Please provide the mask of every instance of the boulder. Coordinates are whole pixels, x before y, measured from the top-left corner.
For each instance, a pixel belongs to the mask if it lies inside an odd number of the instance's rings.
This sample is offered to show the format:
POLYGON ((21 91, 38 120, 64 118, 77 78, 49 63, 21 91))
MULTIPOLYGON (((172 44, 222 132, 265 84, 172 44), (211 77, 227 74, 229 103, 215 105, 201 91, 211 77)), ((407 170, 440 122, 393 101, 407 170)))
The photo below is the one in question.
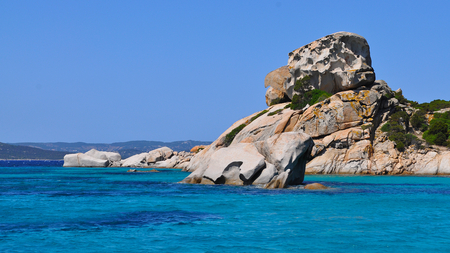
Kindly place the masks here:
POLYGON ((256 144, 260 153, 264 156, 267 162, 274 165, 279 174, 286 171, 290 170, 283 185, 297 185, 303 182, 307 157, 311 151, 311 150, 314 145, 312 138, 307 134, 296 132, 290 132, 286 133, 276 134, 264 141, 256 144))
POLYGON ((100 159, 81 153, 77 153, 79 154, 69 154, 64 156, 64 162, 63 166, 66 167, 106 167, 109 165, 109 161, 105 159, 100 159))
POLYGON ((319 190, 328 189, 328 187, 323 185, 324 184, 316 183, 313 183, 305 185, 304 189, 313 190, 319 190))
MULTIPOLYGON (((206 145, 196 145, 198 146, 194 146, 190 151, 192 153, 197 153, 202 150, 206 148, 208 146, 206 145)), ((183 150, 182 152, 184 152, 183 150)))
POLYGON ((266 167, 264 158, 257 150, 253 144, 241 143, 229 147, 220 149, 213 154, 206 170, 203 174, 203 177, 217 184, 233 184, 237 185, 250 184, 252 179, 255 180, 254 176, 261 170, 266 167))
POLYGON ((107 160, 114 162, 122 161, 121 160, 121 156, 119 153, 113 152, 99 151, 95 149, 92 149, 85 153, 85 154, 98 159, 107 160))
POLYGON ((283 66, 273 71, 266 75, 264 82, 266 88, 269 87, 266 93, 266 103, 269 107, 273 102, 280 103, 286 102, 290 100, 286 93, 284 86, 285 81, 292 76, 291 75, 287 66, 283 66))
MULTIPOLYGON (((266 185, 267 188, 283 188, 290 185, 303 183, 306 160, 309 153, 314 144, 311 138, 306 134, 297 132, 285 132, 277 133, 275 131, 285 115, 270 115, 266 114, 260 117, 262 122, 269 122, 270 127, 265 125, 261 126, 260 132, 265 130, 265 134, 258 135, 254 136, 253 133, 251 123, 241 131, 244 131, 243 136, 237 135, 229 147, 224 147, 219 145, 221 137, 212 144, 206 149, 202 151, 193 158, 189 166, 197 166, 193 173, 183 180, 184 183, 221 184, 246 185, 266 185), (274 120, 264 119, 264 117, 274 117, 279 119, 274 120)), ((259 119, 254 119, 253 122, 257 121, 259 119)))
POLYGON ((140 153, 142 154, 137 154, 128 158, 124 160, 122 160, 122 167, 147 167, 147 163, 146 159, 148 155, 148 153, 140 153))
POLYGON ((333 94, 340 91, 354 89, 363 85, 369 85, 373 83, 375 79, 375 74, 371 64, 370 50, 367 41, 361 36, 353 33, 345 32, 339 32, 324 37, 293 51, 289 55, 288 66, 291 76, 285 81, 284 86, 287 94, 291 100, 293 95, 298 93, 293 89, 297 80, 306 76, 310 76, 310 82, 313 87, 333 94))
POLYGON ((363 123, 372 121, 374 116, 378 109, 381 96, 378 92, 370 90, 353 90, 351 91, 344 91, 336 94, 325 100, 313 105, 306 110, 296 124, 293 131, 302 131, 313 137, 318 137, 328 135, 341 130, 364 124, 363 123))

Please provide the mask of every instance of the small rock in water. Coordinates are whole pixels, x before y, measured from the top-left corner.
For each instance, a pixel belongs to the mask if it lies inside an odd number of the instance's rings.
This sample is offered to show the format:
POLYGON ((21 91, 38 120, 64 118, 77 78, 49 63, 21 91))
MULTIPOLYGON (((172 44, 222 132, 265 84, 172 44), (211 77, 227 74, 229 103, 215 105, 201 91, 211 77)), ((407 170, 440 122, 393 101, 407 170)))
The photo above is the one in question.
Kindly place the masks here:
POLYGON ((311 184, 304 185, 306 186, 303 188, 310 190, 319 190, 326 189, 330 188, 319 183, 313 183, 311 184))
POLYGON ((146 173, 153 172, 161 172, 155 169, 142 171, 143 170, 130 169, 126 172, 142 172, 146 173))

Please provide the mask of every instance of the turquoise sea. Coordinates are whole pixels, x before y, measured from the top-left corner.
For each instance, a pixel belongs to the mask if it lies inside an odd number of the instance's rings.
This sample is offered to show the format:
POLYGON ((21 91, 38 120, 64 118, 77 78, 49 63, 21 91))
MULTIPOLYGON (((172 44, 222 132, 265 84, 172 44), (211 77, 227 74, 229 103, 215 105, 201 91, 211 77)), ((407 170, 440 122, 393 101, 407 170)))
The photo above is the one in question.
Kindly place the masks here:
POLYGON ((243 187, 230 186, 190 185, 177 183, 189 174, 178 170, 165 169, 158 173, 127 173, 125 168, 66 168, 41 164, 40 166, 0 167, 0 252, 301 252, 450 252, 450 177, 306 175, 305 180, 309 182, 319 182, 333 188, 329 190, 313 191, 296 188, 291 189, 267 190, 249 186, 243 187))

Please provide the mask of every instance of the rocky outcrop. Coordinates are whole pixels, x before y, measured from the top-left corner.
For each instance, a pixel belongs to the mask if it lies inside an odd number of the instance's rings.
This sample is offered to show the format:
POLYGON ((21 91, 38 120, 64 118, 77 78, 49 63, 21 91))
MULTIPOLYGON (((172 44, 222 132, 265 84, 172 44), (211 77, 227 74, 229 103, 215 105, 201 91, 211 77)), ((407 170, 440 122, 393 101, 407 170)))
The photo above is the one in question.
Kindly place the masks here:
POLYGON ((65 155, 64 160, 64 167, 123 167, 146 168, 152 167, 153 168, 176 168, 185 169, 189 164, 190 160, 194 154, 186 151, 177 152, 167 147, 163 147, 145 153, 137 154, 126 159, 122 160, 120 154, 112 152, 100 151, 93 149, 83 154, 82 153, 65 155))
POLYGON ((64 162, 63 167, 101 167, 116 166, 120 166, 121 157, 120 154, 112 152, 99 151, 92 149, 84 154, 83 153, 73 154, 69 154, 64 156, 64 162))
POLYGON ((208 146, 206 145, 196 145, 198 146, 194 146, 190 151, 192 153, 197 153, 202 150, 206 148, 208 146))
POLYGON ((185 151, 177 152, 167 147, 163 147, 151 151, 147 153, 143 153, 135 155, 126 159, 122 161, 122 167, 131 167, 142 168, 146 167, 159 168, 176 168, 185 169, 188 165, 194 153, 187 152, 185 151))
POLYGON ((295 81, 307 75, 311 77, 311 85, 318 89, 331 93, 358 88, 360 86, 372 84, 375 79, 375 74, 371 64, 370 50, 367 41, 361 36, 353 33, 343 32, 339 32, 324 37, 289 53, 288 67, 290 71, 291 77, 286 80, 285 87, 287 94, 291 99, 296 92, 294 90, 295 81))
POLYGON ((292 76, 291 75, 287 66, 283 66, 269 73, 265 78, 264 82, 266 88, 269 87, 266 93, 266 104, 269 106, 273 104, 286 102, 290 100, 286 93, 284 86, 285 81, 292 76))
POLYGON ((194 156, 186 170, 193 172, 181 182, 188 183, 245 185, 259 185, 269 188, 283 188, 289 185, 301 184, 303 180, 306 161, 313 145, 311 137, 303 133, 293 131, 293 124, 297 121, 299 112, 284 108, 285 104, 279 104, 269 108, 265 111, 259 112, 240 120, 234 124, 209 146, 194 156), (234 138, 230 145, 226 146, 226 138, 235 128, 244 124, 245 126, 234 138))
POLYGON ((353 33, 345 32, 339 32, 324 37, 310 43, 289 53, 288 64, 269 73, 265 79, 265 88, 269 87, 266 93, 266 103, 268 106, 274 103, 280 103, 290 101, 295 94, 299 94, 299 92, 294 90, 295 82, 306 76, 310 77, 310 84, 312 89, 319 89, 332 94, 342 91, 355 89, 361 86, 371 85, 375 80, 375 74, 371 64, 370 49, 366 40, 361 36, 353 33))

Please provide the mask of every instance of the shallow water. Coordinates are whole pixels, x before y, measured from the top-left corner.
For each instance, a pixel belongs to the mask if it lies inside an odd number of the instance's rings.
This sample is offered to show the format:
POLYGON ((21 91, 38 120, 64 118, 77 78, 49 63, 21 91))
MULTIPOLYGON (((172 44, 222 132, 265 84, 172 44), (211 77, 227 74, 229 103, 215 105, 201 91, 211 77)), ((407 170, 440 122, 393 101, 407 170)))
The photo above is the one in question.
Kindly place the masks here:
POLYGON ((291 189, 267 190, 249 186, 244 187, 230 186, 190 185, 176 183, 189 174, 178 170, 163 170, 159 173, 127 173, 125 168, 4 167, 0 167, 0 252, 241 252, 281 252, 306 250, 342 252, 403 252, 450 251, 450 177, 365 176, 307 175, 304 179, 309 182, 319 182, 333 188, 329 190, 311 191, 297 188, 291 189))

